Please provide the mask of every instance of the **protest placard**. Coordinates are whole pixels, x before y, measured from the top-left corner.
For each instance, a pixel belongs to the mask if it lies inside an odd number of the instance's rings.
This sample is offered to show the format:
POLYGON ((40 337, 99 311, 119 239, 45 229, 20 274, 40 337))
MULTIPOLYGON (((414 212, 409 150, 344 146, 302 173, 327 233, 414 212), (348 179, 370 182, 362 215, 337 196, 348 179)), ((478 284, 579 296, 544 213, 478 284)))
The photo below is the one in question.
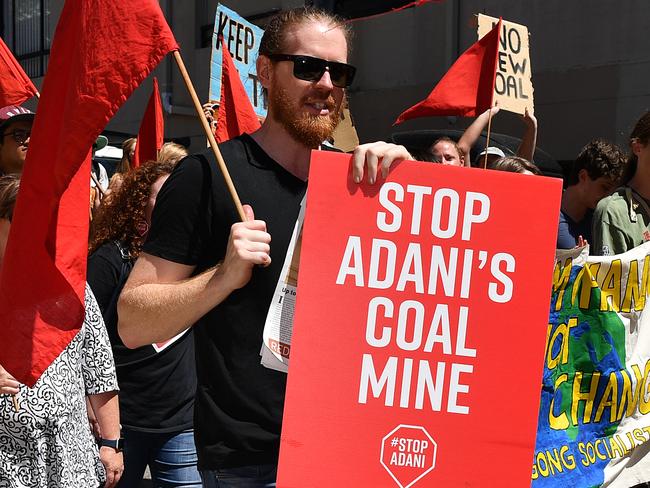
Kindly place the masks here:
POLYGON ((533 488, 571 486, 576 488, 602 486, 626 488, 650 479, 650 391, 650 316, 645 309, 650 281, 650 244, 646 243, 624 254, 604 257, 587 256, 587 249, 558 252, 555 268, 546 348, 537 440, 533 466, 533 488))
POLYGON ((221 80, 222 46, 218 36, 223 36, 225 46, 229 49, 247 94, 258 116, 266 117, 266 108, 262 94, 262 87, 257 78, 256 63, 260 42, 264 31, 246 20, 237 13, 221 4, 218 3, 216 13, 212 44, 209 99, 215 101, 219 101, 221 94, 221 80))
MULTIPOLYGON (((506 110, 524 115, 526 107, 532 113, 534 109, 532 74, 529 49, 529 34, 526 26, 503 20, 496 74, 494 100, 502 110, 506 110)), ((492 29, 499 19, 480 14, 478 14, 478 38, 482 37, 492 29)))
POLYGON ((411 162, 396 164, 383 185, 354 184, 351 179, 350 156, 316 151, 312 155, 298 283, 297 301, 284 415, 278 481, 278 487, 370 486, 374 487, 447 486, 487 486, 518 487, 529 485, 535 441, 561 185, 561 180, 509 173, 411 162))

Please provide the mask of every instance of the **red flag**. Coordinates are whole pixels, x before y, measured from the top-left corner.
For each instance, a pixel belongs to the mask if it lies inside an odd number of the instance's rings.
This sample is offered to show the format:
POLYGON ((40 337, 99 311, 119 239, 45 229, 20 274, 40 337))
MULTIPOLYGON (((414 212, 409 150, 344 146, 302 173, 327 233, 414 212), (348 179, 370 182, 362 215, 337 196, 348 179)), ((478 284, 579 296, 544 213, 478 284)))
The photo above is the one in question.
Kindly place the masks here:
POLYGON ((32 387, 43 372, 68 344, 81 327, 84 316, 84 292, 86 273, 90 168, 90 149, 100 132, 123 103, 166 54, 178 46, 156 0, 115 0, 107 1, 80 0, 73 2, 65 2, 52 44, 48 72, 44 80, 37 115, 34 124, 0 279, 0 363, 21 382, 32 387))
POLYGON ((2 39, 0 37, 0 106, 15 105, 20 105, 26 100, 37 94, 38 91, 2 39))
POLYGON ((231 56, 225 45, 222 41, 222 62, 221 93, 215 137, 218 142, 223 142, 245 133, 251 133, 260 128, 260 123, 245 90, 231 56))
POLYGON ((487 34, 462 54, 441 79, 427 98, 400 114, 394 125, 409 119, 430 116, 444 116, 451 115, 473 117, 479 115, 492 106, 501 28, 501 18, 498 24, 487 34))
POLYGON ((162 105, 159 90, 157 78, 153 77, 153 90, 144 114, 138 134, 137 139, 136 150, 134 156, 133 166, 138 167, 144 162, 157 159, 158 152, 162 146, 164 141, 164 122, 162 105))

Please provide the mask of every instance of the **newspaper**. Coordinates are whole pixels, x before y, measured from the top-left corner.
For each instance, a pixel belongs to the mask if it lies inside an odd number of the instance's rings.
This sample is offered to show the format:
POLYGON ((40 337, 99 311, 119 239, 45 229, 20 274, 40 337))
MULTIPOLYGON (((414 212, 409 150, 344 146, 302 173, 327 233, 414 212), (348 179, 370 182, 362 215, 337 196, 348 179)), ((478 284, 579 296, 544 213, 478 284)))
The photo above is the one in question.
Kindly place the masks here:
POLYGON ((261 350, 261 364, 265 367, 286 373, 288 369, 291 345, 291 340, 297 288, 298 270, 302 237, 302 231, 305 209, 305 196, 302 201, 299 213, 288 248, 286 256, 266 319, 263 334, 263 342, 261 350))

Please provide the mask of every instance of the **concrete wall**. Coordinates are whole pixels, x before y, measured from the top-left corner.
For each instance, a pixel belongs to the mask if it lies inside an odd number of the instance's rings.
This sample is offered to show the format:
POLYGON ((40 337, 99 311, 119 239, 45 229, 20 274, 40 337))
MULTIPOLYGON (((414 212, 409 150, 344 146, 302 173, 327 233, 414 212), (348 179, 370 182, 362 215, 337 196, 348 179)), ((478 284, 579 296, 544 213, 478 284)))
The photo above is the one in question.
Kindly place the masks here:
MULTIPOLYGON (((473 16, 479 12, 527 25, 531 34, 531 57, 535 90, 536 114, 539 121, 539 145, 559 159, 572 159, 581 146, 594 136, 605 137, 625 145, 631 127, 642 112, 650 107, 650 56, 645 35, 650 29, 650 6, 646 0, 629 0, 625 2, 594 0, 588 2, 497 0, 448 0, 354 23, 355 38, 351 61, 358 66, 358 76, 349 93, 352 112, 362 141, 386 139, 394 129, 390 126, 401 111, 425 97, 458 55, 476 40, 476 30, 472 22, 473 16)), ((208 18, 197 18, 198 3, 185 0, 160 0, 161 6, 182 48, 184 58, 201 99, 207 100, 209 77, 210 48, 197 48, 199 26, 213 21, 217 0, 208 0, 208 18)), ((165 96, 167 110, 166 137, 194 136, 193 150, 203 146, 201 130, 176 67, 167 59, 155 71, 165 96)), ((106 128, 135 134, 151 89, 151 82, 147 79, 106 128)), ((300 0, 230 0, 227 5, 245 16, 301 5, 300 0)), ((395 130, 433 128, 464 128, 471 121, 461 118, 444 117, 408 121, 395 130)), ((501 112, 495 121, 493 130, 519 136, 523 131, 523 126, 516 115, 501 112)), ((51 21, 55 23, 62 0, 53 0, 51 21)))

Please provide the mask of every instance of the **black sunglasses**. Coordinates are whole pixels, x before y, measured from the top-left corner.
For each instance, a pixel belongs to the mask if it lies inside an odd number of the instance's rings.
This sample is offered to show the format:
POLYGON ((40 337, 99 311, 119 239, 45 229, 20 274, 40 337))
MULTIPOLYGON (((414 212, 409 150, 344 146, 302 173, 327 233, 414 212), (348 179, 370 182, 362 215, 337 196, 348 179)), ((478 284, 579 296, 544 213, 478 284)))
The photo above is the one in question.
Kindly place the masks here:
POLYGON ((333 85, 342 88, 350 86, 353 80, 356 70, 354 66, 343 63, 325 60, 309 56, 301 55, 275 54, 270 54, 266 56, 274 61, 293 61, 293 73, 296 78, 307 81, 316 81, 320 80, 324 73, 328 71, 333 85))
POLYGON ((12 136, 15 141, 19 144, 23 144, 31 135, 31 130, 21 129, 16 129, 11 132, 4 133, 3 136, 12 136))

